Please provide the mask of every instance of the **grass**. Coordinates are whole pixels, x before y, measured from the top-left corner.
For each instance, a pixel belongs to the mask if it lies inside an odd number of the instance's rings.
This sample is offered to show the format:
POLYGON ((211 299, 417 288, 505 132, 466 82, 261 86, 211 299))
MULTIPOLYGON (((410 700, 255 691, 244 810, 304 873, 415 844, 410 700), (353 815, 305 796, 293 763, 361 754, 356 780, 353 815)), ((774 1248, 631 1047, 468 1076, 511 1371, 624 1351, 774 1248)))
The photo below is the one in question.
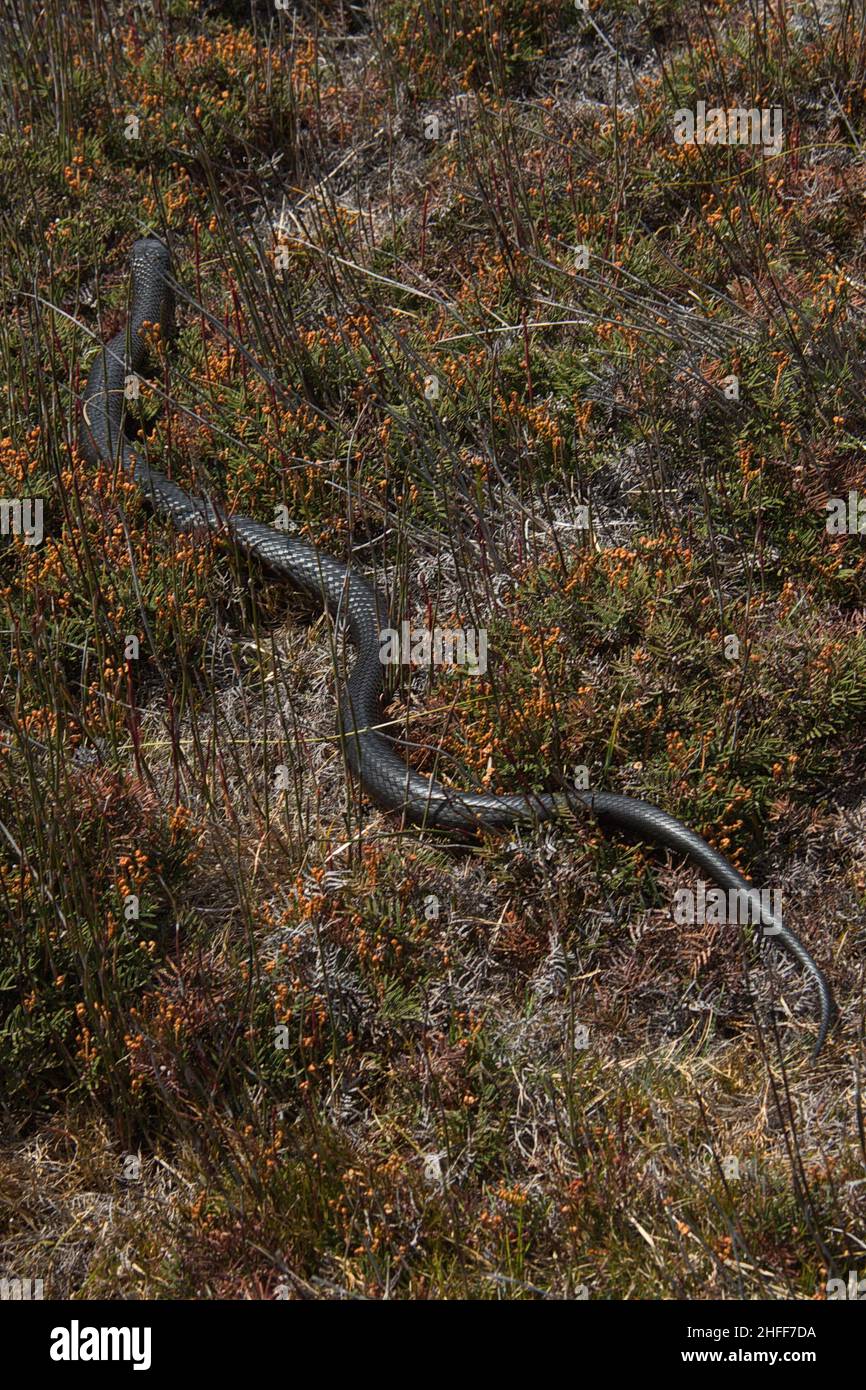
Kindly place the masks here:
POLYGON ((0 158, 0 493, 44 500, 44 540, 4 535, 0 552, 0 898, 0 1218, 7 1274, 44 1279, 49 1297, 824 1298, 827 1279, 862 1269, 866 1145, 862 1110, 866 660, 863 537, 828 532, 826 502, 863 486, 866 257, 862 243, 865 41, 860 7, 610 0, 586 14, 567 4, 192 5, 175 0, 120 21, 105 4, 11 6, 2 23, 0 158), (177 478, 349 559, 390 588, 395 612, 417 626, 473 624, 490 634, 487 674, 400 668, 385 707, 414 765, 464 787, 553 789, 585 768, 592 785, 649 799, 689 823, 759 884, 783 888, 785 917, 832 979, 842 1020, 815 1066, 813 991, 793 962, 720 926, 675 924, 674 893, 697 882, 689 865, 585 825, 462 842, 406 830, 348 785, 335 732, 337 642, 317 611, 221 546, 176 535, 109 468, 89 469, 76 447, 82 389, 94 348, 124 322, 129 244, 148 229, 169 241, 179 284, 177 323, 135 408, 149 452, 177 478), (783 107, 783 149, 674 144, 674 111, 696 103, 783 107))

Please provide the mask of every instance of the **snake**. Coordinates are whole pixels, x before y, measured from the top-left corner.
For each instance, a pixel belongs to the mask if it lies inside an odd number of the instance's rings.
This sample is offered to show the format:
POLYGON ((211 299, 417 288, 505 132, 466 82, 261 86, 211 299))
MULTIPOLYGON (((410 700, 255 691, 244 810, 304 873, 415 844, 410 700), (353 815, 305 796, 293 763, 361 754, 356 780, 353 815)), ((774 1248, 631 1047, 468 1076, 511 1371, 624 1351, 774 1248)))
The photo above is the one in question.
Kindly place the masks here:
POLYGON ((814 958, 769 902, 775 895, 760 894, 729 861, 698 834, 660 808, 642 799, 612 792, 569 787, 564 791, 501 794, 457 789, 412 768, 384 732, 381 708, 385 669, 380 656, 382 631, 390 627, 388 599, 352 566, 283 530, 225 510, 208 496, 189 493, 153 466, 124 428, 128 381, 139 377, 148 364, 147 328, 158 326, 164 339, 171 333, 175 302, 171 257, 167 245, 154 233, 136 240, 131 249, 127 322, 94 356, 81 399, 80 452, 90 465, 115 467, 136 484, 152 509, 180 531, 215 534, 321 605, 346 630, 356 655, 352 669, 338 677, 339 733, 348 770, 374 804, 415 827, 463 833, 499 832, 565 820, 573 826, 581 817, 660 847, 693 863, 738 904, 748 905, 750 922, 793 957, 815 985, 819 1008, 819 1028, 811 1057, 818 1057, 837 1011, 830 985, 814 958))

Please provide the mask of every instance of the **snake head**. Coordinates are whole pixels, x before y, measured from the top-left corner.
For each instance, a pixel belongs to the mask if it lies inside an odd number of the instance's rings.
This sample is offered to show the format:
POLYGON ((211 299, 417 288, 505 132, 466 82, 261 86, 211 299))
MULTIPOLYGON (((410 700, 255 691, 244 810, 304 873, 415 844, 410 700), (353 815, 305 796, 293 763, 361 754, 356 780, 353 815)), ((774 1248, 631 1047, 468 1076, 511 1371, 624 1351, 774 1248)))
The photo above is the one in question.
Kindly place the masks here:
POLYGON ((150 234, 135 241, 130 254, 134 298, 131 318, 134 325, 138 317, 159 324, 161 338, 164 342, 172 335, 174 327, 174 297, 170 286, 171 272, 171 256, 165 243, 155 235, 150 234))

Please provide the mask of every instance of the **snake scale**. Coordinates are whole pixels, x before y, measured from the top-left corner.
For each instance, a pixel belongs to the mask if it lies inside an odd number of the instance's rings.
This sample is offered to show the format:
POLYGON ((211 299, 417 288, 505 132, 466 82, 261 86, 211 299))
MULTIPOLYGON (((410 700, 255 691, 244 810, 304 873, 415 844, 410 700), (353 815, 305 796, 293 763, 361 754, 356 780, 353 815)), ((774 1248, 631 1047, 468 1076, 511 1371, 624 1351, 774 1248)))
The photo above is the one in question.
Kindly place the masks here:
POLYGON ((169 251, 160 239, 148 235, 132 247, 130 309, 127 324, 96 354, 84 389, 80 447, 88 463, 118 466, 139 486, 153 508, 181 531, 206 530, 215 532, 345 620, 357 658, 339 693, 340 725, 347 766, 374 803, 418 826, 460 831, 500 830, 552 820, 575 820, 576 813, 591 814, 607 825, 653 842, 691 860, 725 891, 748 895, 754 921, 797 960, 816 985, 820 1007, 820 1022, 813 1057, 818 1055, 836 1011, 828 982, 807 949, 731 864, 697 834, 664 811, 640 799, 602 791, 577 791, 502 795, 454 790, 432 777, 412 770, 379 728, 384 669, 380 657, 380 632, 389 625, 387 599, 350 566, 295 538, 249 518, 225 513, 208 498, 190 495, 150 465, 124 433, 125 388, 128 376, 142 372, 148 360, 143 325, 160 324, 167 333, 174 306, 169 251))

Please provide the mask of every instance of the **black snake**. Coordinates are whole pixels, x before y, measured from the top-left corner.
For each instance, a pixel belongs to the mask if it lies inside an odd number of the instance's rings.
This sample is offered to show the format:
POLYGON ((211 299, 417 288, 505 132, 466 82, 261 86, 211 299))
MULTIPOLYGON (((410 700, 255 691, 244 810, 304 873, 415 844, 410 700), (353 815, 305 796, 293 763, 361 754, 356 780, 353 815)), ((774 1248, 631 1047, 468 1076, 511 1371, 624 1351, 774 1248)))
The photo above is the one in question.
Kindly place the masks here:
POLYGON ((557 819, 574 819, 576 811, 590 812, 609 825, 654 842, 692 860, 724 890, 746 896, 754 920, 798 961, 815 982, 820 1002, 820 1026, 813 1056, 820 1051, 836 1009, 827 980, 806 948, 730 863, 693 831, 662 810, 642 800, 608 792, 571 790, 538 794, 495 794, 457 791, 408 767, 387 737, 378 730, 384 669, 380 658, 380 633, 389 625, 387 600, 351 567, 276 529, 248 518, 224 513, 209 499, 190 495, 151 466, 123 432, 126 378, 144 369, 148 355, 142 326, 147 323, 169 327, 173 309, 170 256, 162 241, 152 235, 134 243, 131 256, 131 303, 128 324, 96 355, 85 387, 80 445, 88 462, 118 465, 139 485, 155 510, 181 530, 209 529, 230 538, 238 548, 322 603, 334 616, 345 618, 358 659, 340 690, 340 724, 347 765, 374 802, 417 825, 448 830, 499 830, 557 819))

